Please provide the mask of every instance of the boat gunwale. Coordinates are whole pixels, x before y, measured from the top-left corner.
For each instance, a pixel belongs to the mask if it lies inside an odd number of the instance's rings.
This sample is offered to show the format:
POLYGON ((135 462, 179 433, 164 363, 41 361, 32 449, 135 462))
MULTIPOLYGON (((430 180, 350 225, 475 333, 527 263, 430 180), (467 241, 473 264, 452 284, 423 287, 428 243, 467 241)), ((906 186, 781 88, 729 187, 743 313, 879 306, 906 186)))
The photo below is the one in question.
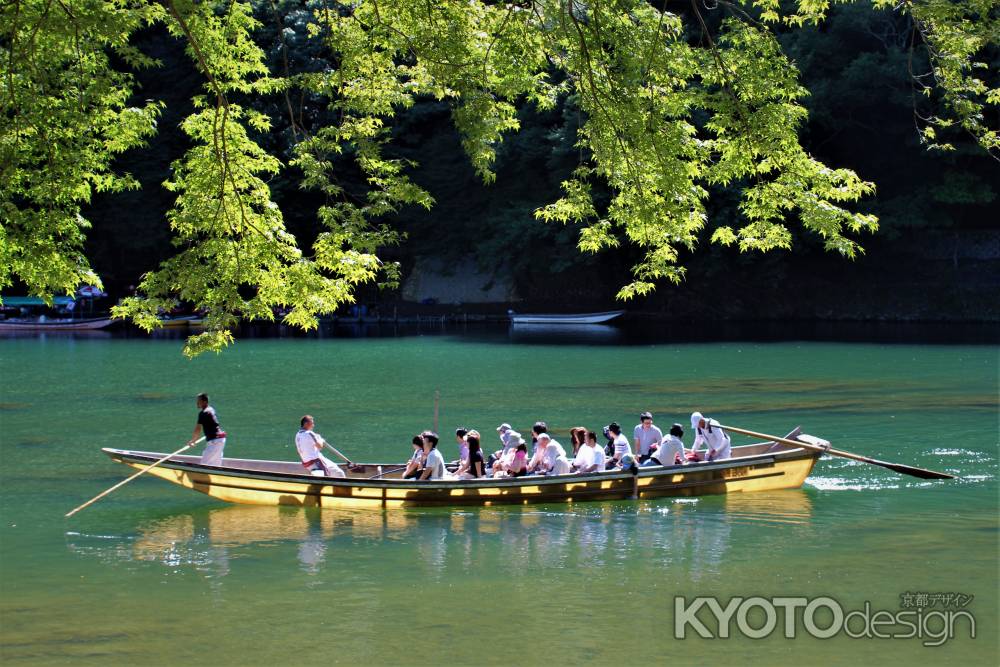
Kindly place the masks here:
MULTIPOLYGON (((341 478, 313 476, 304 472, 300 474, 224 466, 211 466, 185 461, 167 461, 159 466, 168 469, 219 476, 349 488, 371 488, 421 490, 499 488, 554 485, 628 479, 634 477, 664 477, 679 474, 710 472, 751 465, 772 465, 779 460, 820 457, 820 453, 804 448, 795 448, 773 452, 765 452, 713 462, 704 461, 666 466, 654 466, 640 467, 637 474, 624 470, 596 471, 589 473, 570 473, 562 475, 529 475, 517 477, 437 480, 341 478)), ((163 457, 161 453, 101 448, 112 459, 132 460, 137 463, 152 462, 163 457)), ((229 459, 231 460, 286 464, 290 462, 255 459, 229 459)), ((365 467, 394 466, 399 464, 362 463, 365 467)))

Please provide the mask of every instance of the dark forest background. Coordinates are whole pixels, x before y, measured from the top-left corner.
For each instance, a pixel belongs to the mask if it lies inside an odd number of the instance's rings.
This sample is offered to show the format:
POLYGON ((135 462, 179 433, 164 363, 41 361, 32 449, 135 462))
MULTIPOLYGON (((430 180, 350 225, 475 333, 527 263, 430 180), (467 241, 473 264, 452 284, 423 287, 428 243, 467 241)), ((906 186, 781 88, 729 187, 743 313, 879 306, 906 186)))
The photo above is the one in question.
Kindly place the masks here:
MULTIPOLYGON (((806 102, 811 117, 803 132, 805 148, 832 167, 848 167, 877 185, 877 195, 856 205, 858 209, 879 215, 881 231, 858 239, 867 252, 854 261, 824 252, 821 241, 789 222, 795 236, 792 252, 748 253, 707 243, 714 227, 739 224, 735 190, 715 188, 700 247, 680 254, 688 275, 681 285, 662 284, 653 295, 628 303, 628 309, 667 317, 934 320, 1000 320, 1000 165, 967 136, 953 135, 954 152, 928 152, 920 143, 914 120, 914 99, 908 65, 910 30, 908 20, 862 3, 836 7, 821 28, 796 29, 780 37, 812 94, 806 102)), ((518 309, 590 310, 616 308, 614 297, 639 255, 625 246, 596 255, 583 255, 576 249, 577 229, 535 221, 533 210, 560 197, 559 186, 582 157, 574 146, 578 114, 571 97, 553 111, 541 113, 526 104, 520 109, 521 131, 508 136, 498 152, 495 184, 482 185, 463 153, 446 102, 420 101, 396 120, 389 154, 419 162, 410 175, 437 200, 432 210, 403 209, 390 222, 408 235, 404 243, 381 254, 402 263, 404 280, 419 258, 437 257, 449 266, 472 260, 487 275, 513 282, 523 300, 518 309)), ((165 215, 173 198, 161 185, 189 144, 178 127, 204 83, 179 43, 157 28, 141 34, 136 45, 163 62, 162 67, 138 73, 140 99, 163 99, 167 106, 150 147, 124 156, 117 165, 140 180, 142 191, 97 197, 85 215, 94 223, 86 251, 113 298, 122 295, 148 270, 173 253, 165 215)), ((277 3, 280 24, 268 4, 262 4, 260 41, 267 46, 273 71, 281 73, 285 64, 278 32, 283 27, 291 74, 330 67, 319 41, 305 37, 310 14, 301 1, 277 3)), ((288 227, 306 252, 319 230, 315 213, 322 200, 299 187, 300 174, 288 166, 270 184, 288 227)), ((261 142, 287 165, 293 140, 284 98, 278 95, 253 103, 272 117, 274 128, 261 142)), ((291 99, 309 124, 322 125, 325 105, 292 92, 291 99)), ((398 302, 401 292, 362 287, 358 301, 383 304, 398 302)), ((348 189, 364 192, 358 175, 345 163, 341 179, 348 189)), ((918 52, 914 67, 925 72, 918 52)))

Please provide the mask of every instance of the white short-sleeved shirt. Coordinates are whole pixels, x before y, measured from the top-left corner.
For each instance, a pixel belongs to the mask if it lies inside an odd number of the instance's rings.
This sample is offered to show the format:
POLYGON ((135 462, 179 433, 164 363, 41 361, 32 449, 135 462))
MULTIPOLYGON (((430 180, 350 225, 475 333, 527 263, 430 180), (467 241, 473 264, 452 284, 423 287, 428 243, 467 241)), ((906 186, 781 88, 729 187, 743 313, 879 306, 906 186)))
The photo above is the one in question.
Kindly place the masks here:
POLYGON ((633 439, 639 441, 639 447, 638 455, 644 456, 649 454, 650 446, 655 444, 658 445, 661 441, 663 437, 662 432, 655 424, 651 426, 649 430, 644 430, 641 423, 634 428, 633 439))
POLYGON ((553 465, 548 474, 553 475, 562 475, 571 472, 569 461, 565 455, 559 455, 555 460, 553 465))
POLYGON ((626 454, 632 454, 631 447, 626 437, 622 434, 618 434, 613 442, 614 446, 615 457, 619 460, 626 454))
POLYGON ((546 447, 543 455, 547 469, 551 470, 555 467, 557 458, 561 457, 566 458, 566 453, 561 444, 554 440, 550 440, 546 447))
POLYGON ((606 465, 606 455, 602 446, 597 445, 593 447, 587 446, 588 449, 592 449, 594 458, 593 459, 593 463, 597 466, 594 472, 604 470, 606 465))
POLYGON ((432 448, 427 456, 425 467, 430 469, 431 473, 428 479, 433 480, 443 479, 445 472, 445 463, 443 457, 437 448, 432 448))
POLYGON ((302 462, 310 462, 320 457, 322 437, 312 431, 308 431, 304 429, 300 429, 297 433, 295 439, 295 444, 302 462))
POLYGON ((573 462, 574 467, 579 470, 586 468, 594 464, 594 449, 586 445, 582 445, 578 450, 577 454, 573 462))

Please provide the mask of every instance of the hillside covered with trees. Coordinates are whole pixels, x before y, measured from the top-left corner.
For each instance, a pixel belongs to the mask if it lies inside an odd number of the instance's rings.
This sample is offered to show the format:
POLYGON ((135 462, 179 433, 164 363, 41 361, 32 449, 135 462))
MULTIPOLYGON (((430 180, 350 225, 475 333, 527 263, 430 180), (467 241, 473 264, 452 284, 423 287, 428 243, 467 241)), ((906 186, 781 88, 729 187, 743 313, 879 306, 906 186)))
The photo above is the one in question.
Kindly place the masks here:
POLYGON ((989 3, 914 2, 901 8, 880 1, 818 6, 814 3, 465 3, 365 2, 352 5, 294 0, 224 4, 56 3, 21 0, 4 8, 6 49, 3 213, 4 282, 44 295, 99 277, 115 296, 139 284, 141 295, 119 311, 143 324, 178 297, 210 312, 211 327, 190 351, 222 345, 239 317, 268 317, 275 305, 290 308, 289 322, 305 326, 349 300, 389 302, 400 297, 397 284, 423 259, 432 258, 512 282, 525 302, 539 307, 592 308, 630 298, 631 308, 670 316, 996 320, 1000 315, 1000 174, 997 143, 998 9, 989 3), (50 247, 30 232, 48 225, 50 247), (30 253, 49 259, 49 269, 31 261, 30 253), (80 32, 95 41, 88 56, 80 32))

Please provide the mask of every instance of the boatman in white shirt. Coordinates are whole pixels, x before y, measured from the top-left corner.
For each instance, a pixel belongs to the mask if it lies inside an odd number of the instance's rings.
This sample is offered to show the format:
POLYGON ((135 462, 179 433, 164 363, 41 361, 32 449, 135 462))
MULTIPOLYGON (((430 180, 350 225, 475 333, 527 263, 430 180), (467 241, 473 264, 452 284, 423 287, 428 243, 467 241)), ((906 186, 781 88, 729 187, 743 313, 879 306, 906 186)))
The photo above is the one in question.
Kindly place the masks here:
POLYGON ((295 444, 304 467, 312 474, 319 472, 328 477, 343 478, 347 476, 341 468, 321 454, 322 448, 326 442, 319 434, 314 431, 315 422, 311 415, 304 415, 300 421, 301 427, 295 438, 295 444))
POLYGON ((226 434, 220 425, 214 408, 210 406, 207 394, 201 392, 196 398, 196 403, 199 409, 199 414, 191 438, 187 444, 192 446, 203 433, 206 441, 200 463, 204 465, 222 466, 223 452, 226 442, 226 434))
POLYGON ((643 412, 640 416, 640 424, 636 425, 633 434, 633 444, 635 453, 638 458, 640 464, 644 463, 650 458, 651 450, 651 446, 658 446, 663 438, 662 432, 653 422, 653 415, 649 412, 643 412))
POLYGON ((701 460, 698 450, 700 445, 705 444, 707 448, 706 460, 713 461, 731 457, 731 445, 730 438, 721 427, 717 420, 704 417, 700 412, 694 412, 691 416, 691 424, 695 432, 695 438, 691 448, 691 453, 695 455, 696 460, 701 460))

